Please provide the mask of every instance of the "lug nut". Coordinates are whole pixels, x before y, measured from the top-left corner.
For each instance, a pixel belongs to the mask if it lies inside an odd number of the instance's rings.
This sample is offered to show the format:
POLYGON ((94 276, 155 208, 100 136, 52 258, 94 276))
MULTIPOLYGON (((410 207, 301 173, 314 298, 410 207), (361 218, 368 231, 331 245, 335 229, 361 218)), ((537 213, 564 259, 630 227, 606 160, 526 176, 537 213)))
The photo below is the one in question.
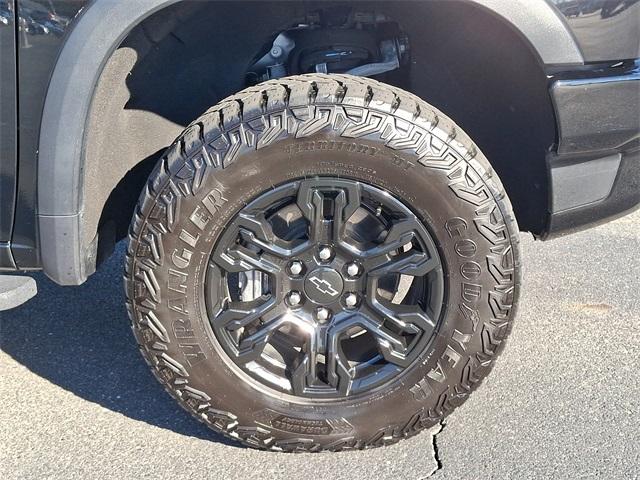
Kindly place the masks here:
POLYGON ((301 262, 299 261, 292 261, 289 267, 290 272, 294 275, 298 275, 302 272, 303 266, 301 262))
POLYGON ((322 247, 319 252, 319 258, 324 261, 328 260, 330 259, 332 255, 332 251, 330 247, 322 247))
POLYGON ((318 308, 316 312, 316 316, 317 320, 321 322, 325 322, 329 318, 330 314, 329 310, 325 308, 318 308))
POLYGON ((358 298, 356 294, 354 293, 349 293, 345 298, 345 304, 349 307, 351 308, 356 306, 358 302, 358 298))
POLYGON ((288 302, 291 306, 295 306, 301 303, 301 296, 299 293, 294 291, 295 292, 290 292, 288 296, 288 302))
POLYGON ((360 267, 355 263, 351 263, 347 265, 347 274, 352 278, 357 276, 360 272, 360 267))

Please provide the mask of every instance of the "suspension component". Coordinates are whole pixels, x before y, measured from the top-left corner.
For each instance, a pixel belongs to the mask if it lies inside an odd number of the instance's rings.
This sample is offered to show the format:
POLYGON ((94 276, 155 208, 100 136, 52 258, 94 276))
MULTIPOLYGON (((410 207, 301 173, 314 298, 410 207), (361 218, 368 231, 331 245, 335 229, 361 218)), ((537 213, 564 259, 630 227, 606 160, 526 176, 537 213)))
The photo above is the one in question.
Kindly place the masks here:
POLYGON ((395 70, 408 61, 409 47, 408 37, 402 32, 399 26, 385 15, 368 12, 352 12, 348 14, 324 9, 318 13, 310 15, 296 26, 279 33, 265 51, 249 68, 247 74, 248 83, 253 84, 272 79, 302 73, 344 73, 359 76, 373 76, 395 70))

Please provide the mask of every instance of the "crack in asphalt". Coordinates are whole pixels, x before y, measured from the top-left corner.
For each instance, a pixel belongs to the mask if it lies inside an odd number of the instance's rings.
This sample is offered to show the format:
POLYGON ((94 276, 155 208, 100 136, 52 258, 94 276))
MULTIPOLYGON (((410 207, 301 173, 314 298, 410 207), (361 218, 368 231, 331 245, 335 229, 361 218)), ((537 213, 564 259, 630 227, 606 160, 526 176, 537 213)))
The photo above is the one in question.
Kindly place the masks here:
POLYGON ((434 475, 438 471, 443 469, 443 464, 441 459, 438 445, 437 440, 437 436, 442 433, 447 423, 443 420, 440 420, 439 424, 440 426, 439 430, 435 432, 432 436, 432 447, 433 451, 434 459, 438 467, 432 472, 430 476, 434 475))
POLYGON ((431 429, 432 450, 433 458, 436 466, 429 474, 424 477, 420 477, 419 480, 425 480, 433 476, 439 471, 443 469, 443 465, 442 461, 440 457, 440 453, 437 441, 437 437, 444 429, 447 423, 443 420, 440 420, 439 424, 432 428, 439 428, 436 430, 431 429))

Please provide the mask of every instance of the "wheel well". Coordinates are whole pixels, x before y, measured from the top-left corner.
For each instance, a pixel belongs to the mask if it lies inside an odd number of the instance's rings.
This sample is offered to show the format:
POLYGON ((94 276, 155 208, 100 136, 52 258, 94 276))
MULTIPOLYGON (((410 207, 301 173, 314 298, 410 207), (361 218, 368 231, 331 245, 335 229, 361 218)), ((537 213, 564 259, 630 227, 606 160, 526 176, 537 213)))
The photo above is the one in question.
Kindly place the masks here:
MULTIPOLYGON (((108 61, 96 89, 86 136, 84 239, 88 245, 100 230, 98 251, 108 253, 111 244, 126 234, 138 194, 148 173, 164 148, 170 144, 185 126, 218 101, 244 88, 246 68, 264 44, 307 12, 341 2, 252 2, 234 3, 185 2, 170 6, 151 16, 133 30, 108 61)), ((546 153, 556 140, 555 121, 544 69, 530 45, 503 21, 482 8, 465 2, 435 1, 425 2, 363 2, 355 4, 362 11, 383 11, 401 25, 411 41, 411 64, 402 71, 381 79, 414 93, 446 113, 467 132, 488 158, 499 175, 511 200, 521 229, 537 233, 544 231, 548 210, 546 153)))

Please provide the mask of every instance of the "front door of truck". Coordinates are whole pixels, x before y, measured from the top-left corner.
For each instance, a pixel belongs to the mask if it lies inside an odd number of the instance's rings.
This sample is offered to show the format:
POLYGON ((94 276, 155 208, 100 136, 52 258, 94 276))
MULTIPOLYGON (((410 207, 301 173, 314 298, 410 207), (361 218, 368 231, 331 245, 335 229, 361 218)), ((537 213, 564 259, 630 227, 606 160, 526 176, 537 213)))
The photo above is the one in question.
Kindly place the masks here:
POLYGON ((11 238, 14 214, 16 186, 17 152, 17 147, 16 60, 16 18, 15 0, 0 0, 0 268, 11 268, 13 264, 9 243, 11 238))

